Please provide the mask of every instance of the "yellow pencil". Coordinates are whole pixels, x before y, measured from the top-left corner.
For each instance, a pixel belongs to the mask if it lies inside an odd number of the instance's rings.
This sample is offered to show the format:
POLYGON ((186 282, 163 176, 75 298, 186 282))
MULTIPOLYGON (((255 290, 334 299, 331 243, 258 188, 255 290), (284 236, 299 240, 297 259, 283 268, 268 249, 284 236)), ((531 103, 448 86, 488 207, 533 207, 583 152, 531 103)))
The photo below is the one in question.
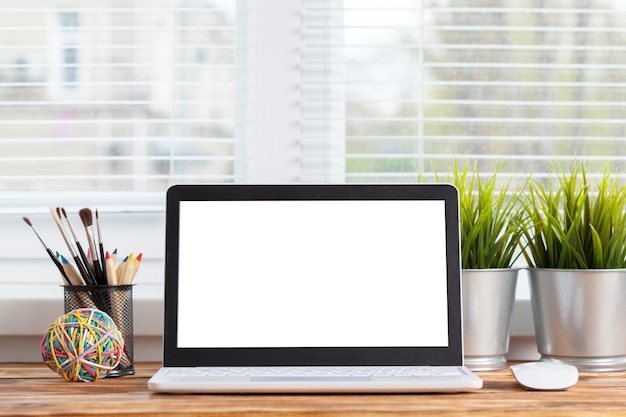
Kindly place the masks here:
POLYGON ((123 284, 126 285, 130 284, 131 281, 133 276, 133 272, 135 268, 135 257, 134 253, 131 252, 130 256, 129 254, 127 265, 125 271, 124 270, 123 284))
POLYGON ((135 260, 134 254, 132 253, 124 259, 118 266, 116 270, 118 285, 127 285, 129 282, 132 276, 135 260))
POLYGON ((142 261, 142 253, 140 253, 135 259, 134 267, 132 273, 129 284, 132 283, 138 271, 142 261))

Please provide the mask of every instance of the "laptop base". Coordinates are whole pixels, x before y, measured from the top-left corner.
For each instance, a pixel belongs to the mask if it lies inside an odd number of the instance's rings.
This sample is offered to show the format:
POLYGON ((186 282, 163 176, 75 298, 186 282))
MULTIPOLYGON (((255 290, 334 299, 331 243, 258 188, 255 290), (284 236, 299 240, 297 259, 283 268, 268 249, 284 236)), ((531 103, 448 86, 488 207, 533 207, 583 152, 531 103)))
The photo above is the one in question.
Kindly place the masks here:
POLYGON ((254 368, 242 367, 238 368, 166 367, 160 369, 148 382, 148 386, 151 391, 165 393, 302 393, 409 393, 464 392, 482 388, 482 380, 463 366, 414 367, 393 366, 395 367, 268 367, 254 368))

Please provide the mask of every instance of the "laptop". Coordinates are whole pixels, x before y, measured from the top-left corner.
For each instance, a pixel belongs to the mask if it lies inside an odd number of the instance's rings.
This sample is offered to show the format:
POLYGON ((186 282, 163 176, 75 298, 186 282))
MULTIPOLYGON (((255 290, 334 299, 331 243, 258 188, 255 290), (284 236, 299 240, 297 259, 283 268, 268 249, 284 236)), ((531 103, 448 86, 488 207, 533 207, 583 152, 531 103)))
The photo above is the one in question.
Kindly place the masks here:
POLYGON ((163 367, 147 382, 153 392, 173 393, 456 392, 480 389, 483 381, 463 365, 458 192, 451 184, 419 184, 391 185, 353 184, 303 185, 175 185, 167 191, 166 222, 165 305, 163 367))

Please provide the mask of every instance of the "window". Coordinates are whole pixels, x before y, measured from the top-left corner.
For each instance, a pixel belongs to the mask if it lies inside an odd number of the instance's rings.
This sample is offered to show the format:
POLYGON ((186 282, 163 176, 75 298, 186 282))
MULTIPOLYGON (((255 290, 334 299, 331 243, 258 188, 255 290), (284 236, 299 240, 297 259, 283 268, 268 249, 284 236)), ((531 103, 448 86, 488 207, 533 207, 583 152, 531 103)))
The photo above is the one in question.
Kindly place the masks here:
POLYGON ((372 182, 407 181, 416 169, 446 171, 454 160, 478 160, 482 170, 489 171, 497 161, 505 161, 504 175, 519 176, 531 171, 542 176, 552 160, 587 159, 595 170, 610 158, 616 170, 623 170, 625 69, 626 7, 610 0, 530 1, 507 5, 497 1, 390 0, 384 4, 371 0, 303 0, 297 3, 275 0, 270 4, 241 0, 171 0, 163 2, 71 3, 57 8, 42 0, 34 0, 0 8, 3 36, 0 106, 3 128, 0 132, 0 184, 4 190, 91 190, 162 191, 174 182, 258 181, 268 177, 288 181, 372 182), (275 130, 278 117, 298 128, 275 130), (283 170, 289 174, 264 176, 262 170, 283 170), (291 39, 279 39, 272 32, 291 39))
POLYGON ((190 181, 235 181, 238 177, 236 161, 245 155, 243 147, 236 152, 238 120, 236 74, 245 64, 237 61, 235 49, 239 24, 234 1, 200 1, 172 0, 159 2, 125 1, 65 2, 61 5, 44 0, 4 2, 0 9, 1 36, 0 41, 0 190, 109 191, 164 191, 170 183, 190 181))
POLYGON ((0 229, 0 283, 3 289, 28 285, 25 297, 47 284, 40 294, 55 294, 59 282, 43 251, 18 217, 28 212, 52 247, 63 246, 47 212, 49 204, 77 207, 107 205, 106 220, 114 224, 107 238, 147 252, 137 296, 160 298, 162 281, 163 192, 170 184, 187 182, 405 182, 416 176, 416 169, 446 171, 453 163, 477 160, 481 171, 490 172, 498 161, 504 161, 501 178, 545 175, 551 161, 587 160, 591 174, 600 172, 607 160, 618 173, 626 170, 626 6, 618 0, 524 0, 513 2, 494 0, 162 0, 107 0, 81 1, 13 0, 0 4, 0 229))
POLYGON ((246 97, 240 90, 246 86, 246 54, 237 52, 246 49, 247 13, 235 0, 109 0, 52 2, 45 0, 13 0, 0 4, 0 228, 0 318, 0 345, 18 347, 5 349, 10 360, 38 360, 32 344, 20 336, 37 336, 62 309, 61 278, 36 238, 20 218, 28 216, 48 246, 69 256, 48 210, 48 206, 65 206, 76 227, 80 223, 76 214, 81 207, 100 208, 105 243, 124 254, 142 252, 144 257, 135 292, 136 335, 158 336, 163 281, 164 191, 171 183, 186 182, 242 181, 247 150, 244 144, 246 97), (22 319, 17 322, 8 320, 18 314, 22 319))
POLYGON ((79 30, 79 17, 78 12, 61 11, 59 14, 61 45, 63 56, 61 67, 63 68, 62 82, 65 89, 75 89, 79 80, 78 72, 80 67, 78 58, 79 54, 79 49, 77 45, 80 39, 79 30))
POLYGON ((405 181, 414 174, 416 166, 427 171, 433 166, 440 172, 449 171, 455 158, 460 162, 477 160, 481 171, 490 172, 498 161, 505 161, 502 175, 521 176, 533 171, 537 177, 546 174, 551 161, 586 160, 592 171, 600 171, 608 159, 615 171, 624 172, 626 89, 626 45, 625 7, 621 2, 600 0, 554 1, 430 1, 390 0, 383 3, 372 0, 303 0, 302 97, 304 142, 311 147, 311 161, 341 161, 332 168, 346 181, 405 181))

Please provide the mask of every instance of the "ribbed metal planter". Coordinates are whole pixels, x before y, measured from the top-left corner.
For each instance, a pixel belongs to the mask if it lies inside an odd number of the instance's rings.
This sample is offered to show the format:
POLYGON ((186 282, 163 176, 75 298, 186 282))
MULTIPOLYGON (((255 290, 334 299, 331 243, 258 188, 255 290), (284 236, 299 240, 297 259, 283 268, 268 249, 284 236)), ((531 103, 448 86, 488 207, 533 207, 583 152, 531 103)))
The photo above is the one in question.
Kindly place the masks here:
POLYGON ((463 269, 462 276, 463 311, 464 362, 467 367, 476 371, 491 371, 505 368, 507 363, 506 355, 509 347, 511 320, 518 274, 519 269, 463 269))
POLYGON ((626 321, 626 270, 570 270, 548 269, 529 269, 529 280, 534 323, 538 350, 542 356, 542 360, 563 362, 576 366, 581 372, 605 372, 626 370, 626 332, 624 328, 626 321))

